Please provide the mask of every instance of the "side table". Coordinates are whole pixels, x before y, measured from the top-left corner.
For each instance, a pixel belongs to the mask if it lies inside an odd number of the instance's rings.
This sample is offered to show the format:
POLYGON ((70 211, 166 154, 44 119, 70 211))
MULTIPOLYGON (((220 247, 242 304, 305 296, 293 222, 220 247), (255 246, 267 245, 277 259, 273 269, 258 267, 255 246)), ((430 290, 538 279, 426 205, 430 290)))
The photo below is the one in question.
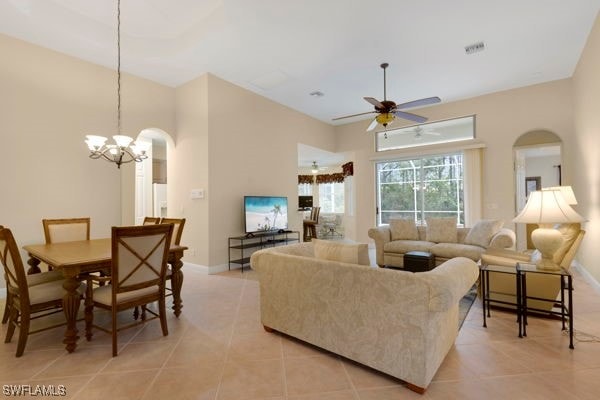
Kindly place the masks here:
POLYGON ((489 272, 502 273, 516 276, 517 272, 515 266, 503 266, 483 263, 479 265, 480 273, 480 279, 482 291, 483 327, 487 327, 486 316, 486 310, 487 312, 487 317, 491 316, 490 312, 491 304, 492 303, 507 305, 514 307, 518 306, 518 299, 512 302, 494 299, 490 298, 489 272))
POLYGON ((527 300, 532 299, 557 304, 561 311, 550 311, 549 313, 553 315, 560 315, 562 324, 562 330, 566 330, 565 323, 565 318, 568 318, 569 328, 569 348, 574 350, 573 339, 573 310, 572 293, 573 289, 572 276, 568 271, 561 267, 559 270, 548 270, 538 269, 535 264, 523 263, 517 263, 516 271, 517 279, 517 315, 519 326, 519 337, 526 337, 527 314, 529 310, 536 311, 549 312, 527 306, 527 300), (535 297, 527 295, 527 291, 526 276, 531 273, 554 275, 560 279, 561 288, 560 293, 560 300, 535 297), (567 290, 568 304, 565 300, 565 290, 567 290))

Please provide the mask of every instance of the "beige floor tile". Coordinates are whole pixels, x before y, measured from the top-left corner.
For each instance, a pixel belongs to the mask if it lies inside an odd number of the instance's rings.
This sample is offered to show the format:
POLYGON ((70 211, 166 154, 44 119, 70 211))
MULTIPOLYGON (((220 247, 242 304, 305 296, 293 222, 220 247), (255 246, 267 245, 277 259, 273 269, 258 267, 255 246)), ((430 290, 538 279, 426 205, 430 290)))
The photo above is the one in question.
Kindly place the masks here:
POLYGON ((314 356, 322 355, 325 351, 319 348, 308 343, 292 337, 284 335, 281 335, 283 348, 283 353, 285 358, 311 357, 314 356))
POLYGON ((354 391, 350 390, 343 390, 345 391, 329 392, 325 392, 313 394, 298 396, 288 396, 288 400, 358 400, 358 395, 354 391))
POLYGON ((193 339, 182 339, 176 346, 166 362, 165 367, 169 368, 176 367, 182 367, 193 368, 211 365, 217 367, 222 365, 225 361, 227 351, 227 347, 223 344, 218 342, 209 340, 193 339))
MULTIPOLYGON (((147 342, 143 343, 137 343, 129 344, 119 351, 118 356, 110 358, 110 360, 101 372, 105 373, 121 371, 133 371, 147 369, 157 369, 163 366, 175 347, 176 342, 147 342)), ((108 355, 112 356, 112 348, 109 351, 108 355)))
POLYGON ((477 371, 468 366, 468 362, 461 357, 461 353, 457 349, 460 345, 457 344, 451 349, 446 357, 443 361, 433 379, 433 381, 461 380, 477 378, 477 371))
POLYGON ((566 370, 559 372, 540 373, 539 375, 546 386, 553 390, 563 391, 567 391, 581 400, 597 400, 600 396, 600 368, 577 370, 566 370))
POLYGON ((526 374, 528 375, 511 376, 491 378, 486 380, 486 384, 490 391, 486 399, 492 400, 517 399, 530 400, 574 400, 578 398, 562 388, 554 387, 550 387, 545 384, 542 378, 533 374, 526 374))
POLYGON ((193 368, 166 368, 160 371, 158 375, 144 397, 143 400, 182 400, 186 399, 203 400, 211 400, 215 399, 219 383, 222 370, 222 366, 215 366, 207 365, 203 366, 195 365, 193 368))
POLYGON ((279 396, 284 396, 284 382, 283 365, 281 359, 275 360, 248 360, 240 361, 238 360, 226 363, 217 396, 217 400, 260 399, 279 396))
POLYGON ((395 386, 399 386, 402 385, 402 381, 383 373, 349 360, 343 359, 342 363, 350 379, 352 384, 355 389, 376 388, 395 386))
POLYGON ((65 353, 64 349, 28 351, 26 347, 24 355, 18 358, 11 352, 0 353, 0 382, 5 383, 11 383, 15 382, 26 383, 20 381, 31 379, 40 372, 50 366, 51 364, 65 353))
POLYGON ((112 348, 107 346, 105 347, 96 347, 78 348, 75 352, 71 353, 64 352, 58 359, 47 368, 38 373, 34 379, 44 379, 95 374, 103 369, 109 361, 109 357, 112 353, 112 348))
POLYGON ((422 395, 410 390, 405 387, 392 387, 390 388, 362 389, 357 391, 360 400, 395 400, 399 399, 406 400, 429 400, 429 397, 426 393, 422 395))
POLYGON ((281 344, 281 338, 279 334, 275 333, 269 333, 264 331, 257 333, 233 335, 228 354, 228 360, 235 360, 240 359, 247 360, 274 359, 279 359, 283 356, 281 344))
POLYGON ((351 389, 351 385, 343 366, 338 357, 328 355, 300 358, 285 358, 285 370, 288 395, 298 395, 351 389))
POLYGON ((460 358, 461 362, 467 369, 476 373, 478 377, 482 377, 499 376, 513 374, 521 374, 531 372, 531 370, 518 360, 511 358, 498 349, 496 345, 492 346, 477 344, 468 344, 464 345, 455 345, 456 356, 460 358))
POLYGON ((486 400, 490 399, 490 388, 485 380, 477 379, 471 379, 473 380, 450 381, 432 382, 427 389, 426 394, 427 398, 433 400, 486 400))
POLYGON ((75 398, 79 400, 107 400, 105 399, 118 400, 122 399, 132 400, 141 399, 149 388, 149 384, 159 372, 158 370, 147 370, 145 371, 111 373, 102 373, 97 375, 88 383, 82 388, 75 398))

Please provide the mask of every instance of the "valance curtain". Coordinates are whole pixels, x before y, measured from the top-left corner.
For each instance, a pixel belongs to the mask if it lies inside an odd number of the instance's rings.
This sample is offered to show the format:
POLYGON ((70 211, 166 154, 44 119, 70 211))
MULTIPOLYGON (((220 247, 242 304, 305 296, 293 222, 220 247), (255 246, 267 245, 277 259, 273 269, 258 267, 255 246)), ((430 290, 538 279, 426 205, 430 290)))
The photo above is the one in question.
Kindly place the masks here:
POLYGON ((334 173, 332 174, 321 174, 316 176, 316 183, 319 184, 339 183, 343 183, 345 177, 343 173, 334 173))
POLYGON ((298 175, 298 184, 311 184, 311 186, 314 182, 314 175, 298 175))

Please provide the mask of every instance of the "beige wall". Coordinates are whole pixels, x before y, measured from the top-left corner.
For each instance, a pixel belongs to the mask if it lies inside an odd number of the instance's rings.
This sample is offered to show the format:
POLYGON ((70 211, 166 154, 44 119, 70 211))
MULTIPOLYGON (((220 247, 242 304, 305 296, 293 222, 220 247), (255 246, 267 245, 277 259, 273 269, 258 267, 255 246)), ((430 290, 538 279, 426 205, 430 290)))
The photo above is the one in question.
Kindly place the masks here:
POLYGON ((600 271, 598 243, 600 242, 600 111, 600 16, 596 21, 578 64, 573 79, 574 103, 575 110, 574 121, 576 133, 573 142, 573 151, 568 156, 568 161, 573 167, 573 188, 578 199, 577 211, 589 221, 584 225, 587 232, 579 252, 579 260, 594 277, 598 281, 600 281, 600 271))
POLYGON ((211 186, 208 195, 210 212, 209 243, 210 255, 209 266, 225 264, 228 259, 227 237, 244 233, 243 212, 243 195, 275 195, 288 197, 288 220, 290 229, 302 231, 301 214, 297 212, 297 182, 298 160, 297 146, 299 142, 329 151, 334 151, 335 140, 333 127, 211 75, 208 75, 209 135, 209 179, 211 186))
MULTIPOLYGON (((468 115, 476 114, 476 141, 485 144, 483 160, 483 218, 503 218, 507 227, 514 227, 511 221, 515 214, 513 159, 513 144, 520 135, 531 130, 545 129, 556 133, 564 142, 563 150, 567 155, 575 150, 573 144, 573 128, 571 80, 566 79, 533 86, 525 87, 431 107, 414 111, 428 117, 432 121, 468 115)), ((337 152, 354 151, 355 155, 354 165, 356 196, 356 240, 366 242, 370 240, 367 235, 367 230, 375 224, 375 171, 373 158, 382 156, 374 151, 374 134, 365 132, 369 120, 350 124, 336 127, 337 152)), ((415 150, 387 152, 390 159, 404 156, 409 152, 415 154, 415 150)), ((565 183, 569 182, 568 178, 571 174, 571 165, 567 163, 563 168, 565 183)), ((431 147, 424 147, 422 151, 427 151, 431 147)))
MULTIPOLYGON (((0 35, 0 51, 2 55, 0 67, 0 175, 2 184, 0 210, 0 223, 12 229, 19 246, 43 242, 41 218, 52 218, 90 216, 92 221, 91 237, 105 237, 110 235, 110 226, 121 224, 121 173, 115 166, 100 160, 90 160, 84 140, 86 134, 112 135, 116 133, 116 75, 115 71, 2 35, 0 35)), ((122 96, 123 104, 123 131, 133 136, 145 127, 154 126, 172 132, 174 128, 174 90, 167 87, 125 74, 123 78, 122 96)), ((125 212, 129 212, 129 203, 123 203, 125 212)))

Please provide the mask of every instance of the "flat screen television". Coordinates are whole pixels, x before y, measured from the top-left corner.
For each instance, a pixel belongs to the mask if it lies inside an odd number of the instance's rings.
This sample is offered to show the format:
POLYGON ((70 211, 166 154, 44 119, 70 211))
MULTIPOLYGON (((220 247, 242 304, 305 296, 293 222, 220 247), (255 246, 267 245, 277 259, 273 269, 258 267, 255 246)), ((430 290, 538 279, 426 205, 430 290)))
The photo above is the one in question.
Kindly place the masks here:
POLYGON ((313 196, 304 195, 300 195, 298 198, 298 207, 303 209, 306 208, 312 208, 313 206, 313 196))
POLYGON ((288 204, 287 197, 267 196, 244 196, 245 233, 264 232, 283 230, 287 230, 288 226, 288 204))

